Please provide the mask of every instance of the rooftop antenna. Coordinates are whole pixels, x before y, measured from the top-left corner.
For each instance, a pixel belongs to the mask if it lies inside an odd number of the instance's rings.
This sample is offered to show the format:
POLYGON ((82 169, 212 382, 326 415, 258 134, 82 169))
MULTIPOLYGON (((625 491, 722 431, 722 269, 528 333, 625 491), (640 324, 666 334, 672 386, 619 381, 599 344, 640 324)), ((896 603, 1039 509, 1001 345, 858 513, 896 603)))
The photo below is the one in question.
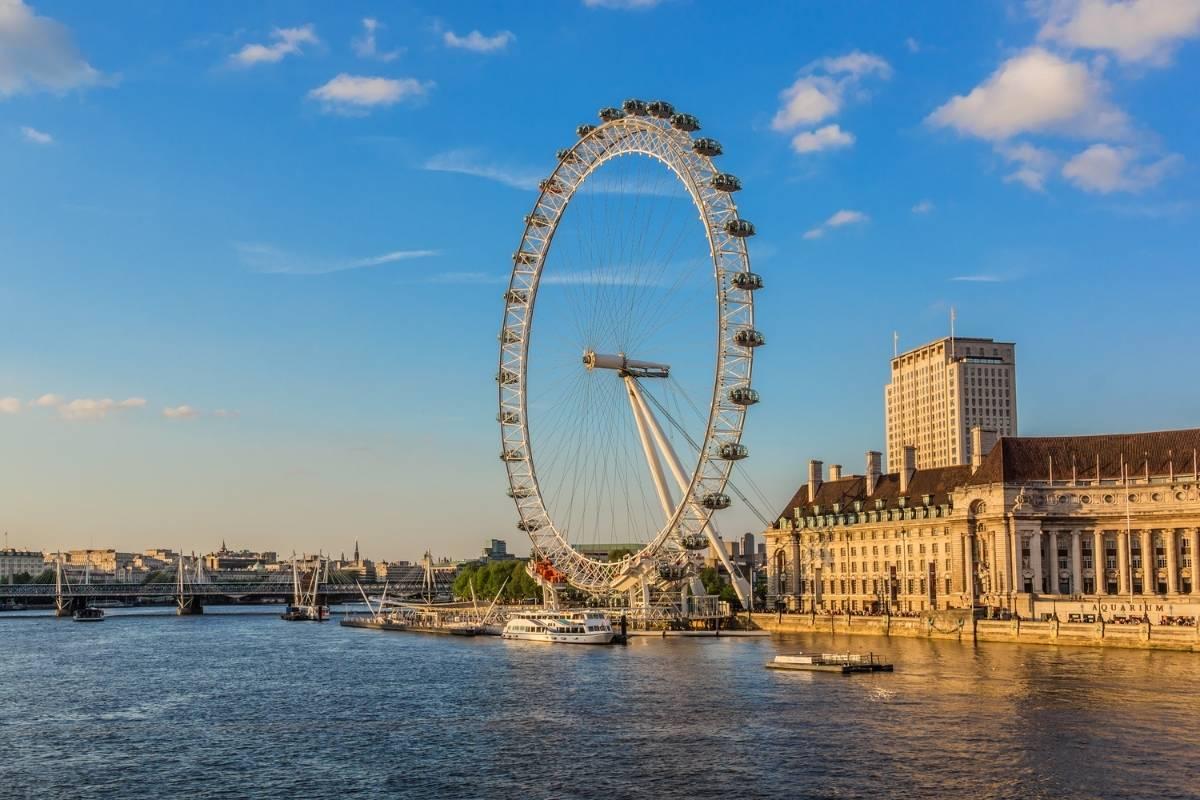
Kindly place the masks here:
POLYGON ((894 358, 898 356, 898 342, 899 336, 897 331, 893 331, 893 356, 894 358))

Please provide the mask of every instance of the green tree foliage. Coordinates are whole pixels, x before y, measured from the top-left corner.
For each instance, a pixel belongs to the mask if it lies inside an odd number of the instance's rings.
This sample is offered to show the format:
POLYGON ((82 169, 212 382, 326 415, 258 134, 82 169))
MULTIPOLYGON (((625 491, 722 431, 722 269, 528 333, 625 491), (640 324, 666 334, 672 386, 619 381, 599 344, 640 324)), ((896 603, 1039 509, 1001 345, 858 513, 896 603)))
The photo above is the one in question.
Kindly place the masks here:
POLYGON ((634 555, 635 551, 629 548, 616 548, 608 552, 608 562, 616 562, 630 556, 634 555))
POLYGON ((512 602, 539 598, 539 587, 526 572, 524 560, 495 561, 485 564, 473 563, 465 565, 457 575, 452 588, 454 596, 459 599, 469 599, 471 595, 471 586, 473 583, 476 596, 481 603, 490 602, 503 587, 503 591, 500 596, 501 602, 512 602))

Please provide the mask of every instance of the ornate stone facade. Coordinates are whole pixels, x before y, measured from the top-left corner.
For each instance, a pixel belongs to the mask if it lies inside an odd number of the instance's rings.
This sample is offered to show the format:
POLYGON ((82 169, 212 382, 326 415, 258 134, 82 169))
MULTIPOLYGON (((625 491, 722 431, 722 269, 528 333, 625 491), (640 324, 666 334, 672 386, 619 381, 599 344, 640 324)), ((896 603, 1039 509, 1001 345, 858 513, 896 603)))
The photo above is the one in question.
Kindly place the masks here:
POLYGON ((899 613, 936 609, 981 607, 1028 617, 1148 618, 1153 622, 1200 618, 1200 474, 1197 469, 1200 429, 1142 434, 1071 437, 1003 437, 991 448, 986 432, 972 430, 976 455, 973 466, 917 470, 911 448, 899 473, 878 475, 879 454, 869 452, 867 475, 822 479, 819 461, 810 466, 810 477, 766 534, 769 601, 780 600, 793 610, 899 613))

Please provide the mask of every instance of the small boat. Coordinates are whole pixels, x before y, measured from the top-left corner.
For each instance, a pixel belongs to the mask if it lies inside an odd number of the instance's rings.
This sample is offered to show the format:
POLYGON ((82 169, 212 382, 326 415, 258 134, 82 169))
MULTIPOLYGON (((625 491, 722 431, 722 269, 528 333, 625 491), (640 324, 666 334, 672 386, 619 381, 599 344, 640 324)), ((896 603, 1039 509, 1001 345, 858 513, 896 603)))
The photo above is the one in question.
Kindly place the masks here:
POLYGON ((330 616, 330 611, 327 605, 289 605, 286 611, 280 615, 282 620, 291 621, 313 621, 322 622, 328 620, 330 616))
POLYGON ((590 611, 555 614, 543 611, 520 614, 510 619, 506 624, 501 635, 505 639, 570 644, 611 644, 615 634, 610 621, 604 613, 590 611))
POLYGON ((105 617, 104 611, 100 608, 90 605, 84 608, 76 610, 73 614, 74 621, 79 622, 96 622, 103 621, 105 617))
POLYGON ((777 655, 774 660, 765 665, 771 669, 828 672, 847 674, 865 672, 893 672, 893 664, 882 662, 875 654, 835 653, 807 654, 801 653, 792 655, 777 655))

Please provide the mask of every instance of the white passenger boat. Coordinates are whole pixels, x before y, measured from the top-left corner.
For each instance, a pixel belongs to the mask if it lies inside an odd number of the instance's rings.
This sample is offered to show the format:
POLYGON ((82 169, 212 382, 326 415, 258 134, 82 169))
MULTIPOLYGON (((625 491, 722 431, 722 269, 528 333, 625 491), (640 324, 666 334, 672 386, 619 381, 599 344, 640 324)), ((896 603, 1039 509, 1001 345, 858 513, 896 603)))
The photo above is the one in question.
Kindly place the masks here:
POLYGON ((610 644, 614 637, 614 630, 606 615, 599 612, 566 612, 558 614, 551 612, 542 612, 520 614, 510 619, 506 624, 501 635, 505 639, 571 644, 610 644))

